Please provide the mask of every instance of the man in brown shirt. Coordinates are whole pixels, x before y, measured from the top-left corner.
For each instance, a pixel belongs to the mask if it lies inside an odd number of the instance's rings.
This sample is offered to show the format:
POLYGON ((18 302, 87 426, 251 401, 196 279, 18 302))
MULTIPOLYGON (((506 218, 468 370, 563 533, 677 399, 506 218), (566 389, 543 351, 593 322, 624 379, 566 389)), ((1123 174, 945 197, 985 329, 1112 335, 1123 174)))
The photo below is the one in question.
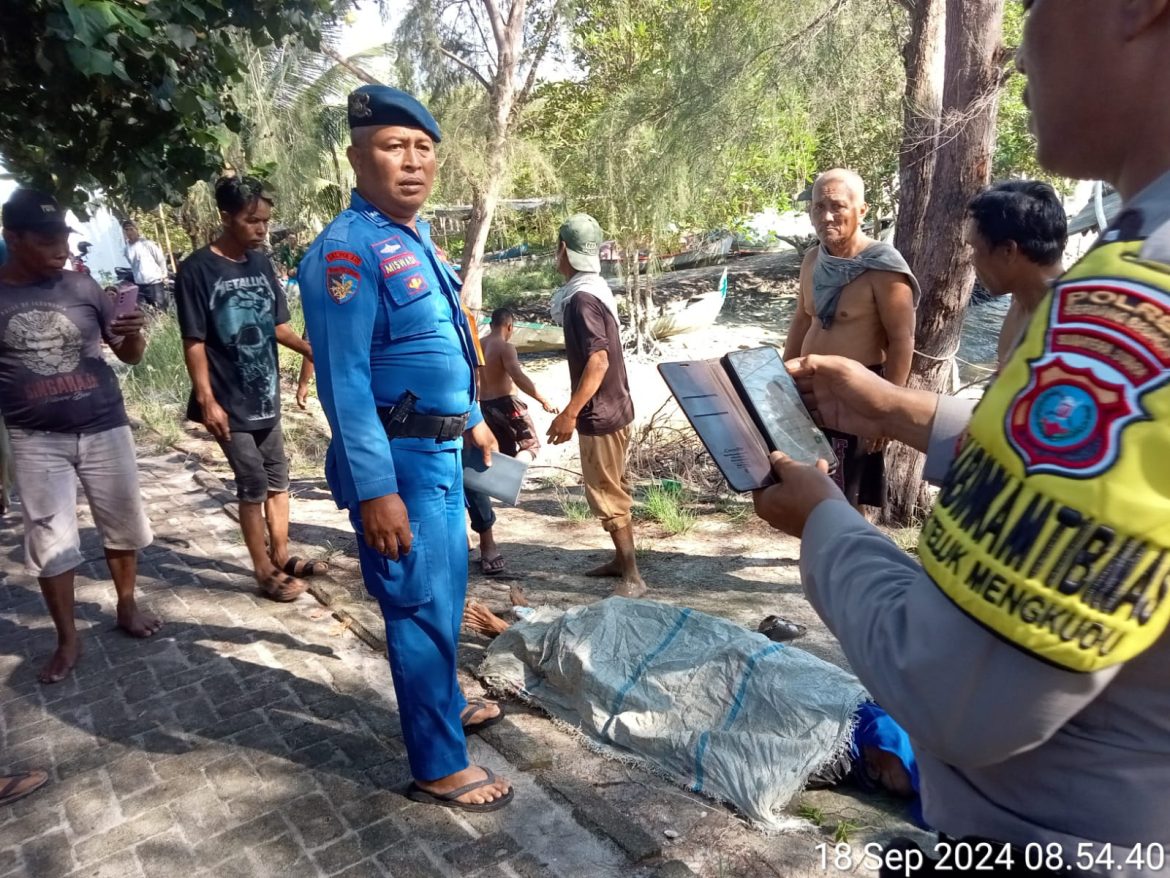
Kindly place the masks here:
POLYGON ((596 220, 585 214, 575 214, 560 228, 557 269, 568 282, 555 294, 552 305, 553 318, 564 326, 567 355, 573 390, 571 400, 550 426, 548 436, 552 445, 567 442, 575 430, 580 433, 582 471, 588 505, 614 540, 615 558, 586 575, 619 578, 614 594, 625 597, 639 597, 647 591, 636 565, 631 512, 632 498, 626 469, 634 410, 625 368, 615 301, 609 286, 600 275, 599 249, 604 237, 596 220))

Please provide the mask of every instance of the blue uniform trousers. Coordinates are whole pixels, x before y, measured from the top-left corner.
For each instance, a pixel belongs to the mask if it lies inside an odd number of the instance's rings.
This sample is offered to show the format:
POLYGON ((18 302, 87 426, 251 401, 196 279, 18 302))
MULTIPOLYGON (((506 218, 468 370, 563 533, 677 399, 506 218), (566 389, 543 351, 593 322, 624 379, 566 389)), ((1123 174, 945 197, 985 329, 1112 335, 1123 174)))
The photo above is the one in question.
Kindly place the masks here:
POLYGON ((379 602, 385 622, 388 654, 412 776, 417 780, 432 781, 468 767, 466 741, 459 715, 467 705, 456 676, 456 654, 466 592, 468 550, 465 527, 461 456, 458 450, 430 452, 407 450, 392 441, 391 448, 400 497, 406 507, 413 537, 411 551, 394 562, 366 545, 359 510, 350 509, 350 518, 357 535, 360 563, 367 591, 379 602))

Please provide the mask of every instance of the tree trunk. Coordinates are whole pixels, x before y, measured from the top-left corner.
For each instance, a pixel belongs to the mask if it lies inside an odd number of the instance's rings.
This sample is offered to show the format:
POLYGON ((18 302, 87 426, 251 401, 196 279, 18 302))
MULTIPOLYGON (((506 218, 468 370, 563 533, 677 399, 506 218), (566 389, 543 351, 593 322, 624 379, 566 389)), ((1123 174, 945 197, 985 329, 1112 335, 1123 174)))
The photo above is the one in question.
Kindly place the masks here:
MULTIPOLYGON (((943 393, 948 385, 974 277, 973 269, 961 243, 967 203, 989 180, 1001 80, 999 60, 1004 0, 945 0, 945 81, 940 124, 927 137, 907 144, 933 151, 933 160, 915 147, 902 154, 903 199, 896 238, 924 290, 917 317, 916 351, 908 386, 943 393)), ((904 526, 913 523, 923 510, 922 456, 898 444, 888 456, 890 488, 885 515, 887 523, 904 526)), ((919 0, 914 29, 929 43, 931 16, 938 0, 919 0)), ((928 70, 921 66, 908 73, 908 101, 927 94, 922 82, 928 70), (909 93, 912 86, 921 94, 909 93)), ((930 54, 912 46, 907 54, 907 65, 929 63, 930 54)), ((907 137, 914 137, 916 125, 907 129, 907 137)))
POLYGON ((463 305, 474 311, 482 309, 482 278, 486 245, 507 169, 506 149, 517 96, 517 78, 524 36, 525 0, 514 0, 505 24, 494 2, 483 0, 490 18, 499 24, 499 30, 495 30, 498 62, 489 92, 491 121, 487 177, 476 191, 466 231, 462 263, 463 294, 463 305))
POLYGON ((486 247, 506 170, 505 150, 508 132, 506 127, 514 93, 513 81, 509 78, 506 96, 499 93, 505 86, 497 83, 497 92, 493 99, 493 121, 487 175, 482 186, 475 187, 471 213, 465 230, 462 262, 463 302, 472 311, 482 310, 482 280, 486 247))

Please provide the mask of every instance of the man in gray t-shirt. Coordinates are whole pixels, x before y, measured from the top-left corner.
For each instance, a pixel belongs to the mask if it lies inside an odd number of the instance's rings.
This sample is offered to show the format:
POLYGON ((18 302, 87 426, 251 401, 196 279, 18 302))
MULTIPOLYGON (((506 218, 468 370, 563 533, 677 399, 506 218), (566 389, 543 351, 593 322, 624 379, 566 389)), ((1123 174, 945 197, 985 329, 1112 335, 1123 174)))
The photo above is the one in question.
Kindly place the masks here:
POLYGON ((112 302, 89 276, 61 269, 69 259, 68 234, 64 211, 50 195, 19 189, 3 207, 3 234, 9 250, 8 261, 0 269, 0 402, 11 436, 11 448, 24 521, 26 568, 36 576, 57 629, 58 648, 40 675, 41 683, 57 683, 67 676, 80 657, 80 643, 73 619, 74 571, 83 560, 77 520, 77 478, 81 480, 102 539, 117 594, 117 625, 134 637, 150 637, 162 623, 139 610, 135 601, 137 553, 153 539, 140 496, 134 445, 116 375, 103 357, 103 341, 123 363, 139 363, 145 350, 144 319, 139 310, 116 318, 112 302))

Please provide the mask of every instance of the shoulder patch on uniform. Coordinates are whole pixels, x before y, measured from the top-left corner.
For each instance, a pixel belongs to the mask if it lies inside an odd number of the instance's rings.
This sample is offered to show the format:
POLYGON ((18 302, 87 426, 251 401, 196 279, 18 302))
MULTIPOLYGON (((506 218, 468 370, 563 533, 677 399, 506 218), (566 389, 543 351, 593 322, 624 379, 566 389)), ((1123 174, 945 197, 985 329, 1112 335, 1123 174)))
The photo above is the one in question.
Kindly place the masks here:
POLYGON ((337 264, 328 265, 326 270, 327 280, 327 289, 330 296, 338 305, 343 304, 351 299, 356 295, 360 281, 360 273, 347 265, 337 264))
POLYGON ((361 258, 352 252, 343 250, 334 250, 326 254, 325 258, 327 262, 345 261, 357 266, 361 266, 361 258))
POLYGON ((1053 293, 1048 351, 1030 363, 1030 381, 1017 395, 1008 412, 1008 439, 1023 459, 1028 474, 1043 473, 1080 479, 1094 477, 1112 468, 1120 452, 1122 432, 1132 422, 1150 418, 1142 397, 1170 381, 1170 306, 1156 288, 1117 278, 1092 278, 1061 283, 1053 293))

